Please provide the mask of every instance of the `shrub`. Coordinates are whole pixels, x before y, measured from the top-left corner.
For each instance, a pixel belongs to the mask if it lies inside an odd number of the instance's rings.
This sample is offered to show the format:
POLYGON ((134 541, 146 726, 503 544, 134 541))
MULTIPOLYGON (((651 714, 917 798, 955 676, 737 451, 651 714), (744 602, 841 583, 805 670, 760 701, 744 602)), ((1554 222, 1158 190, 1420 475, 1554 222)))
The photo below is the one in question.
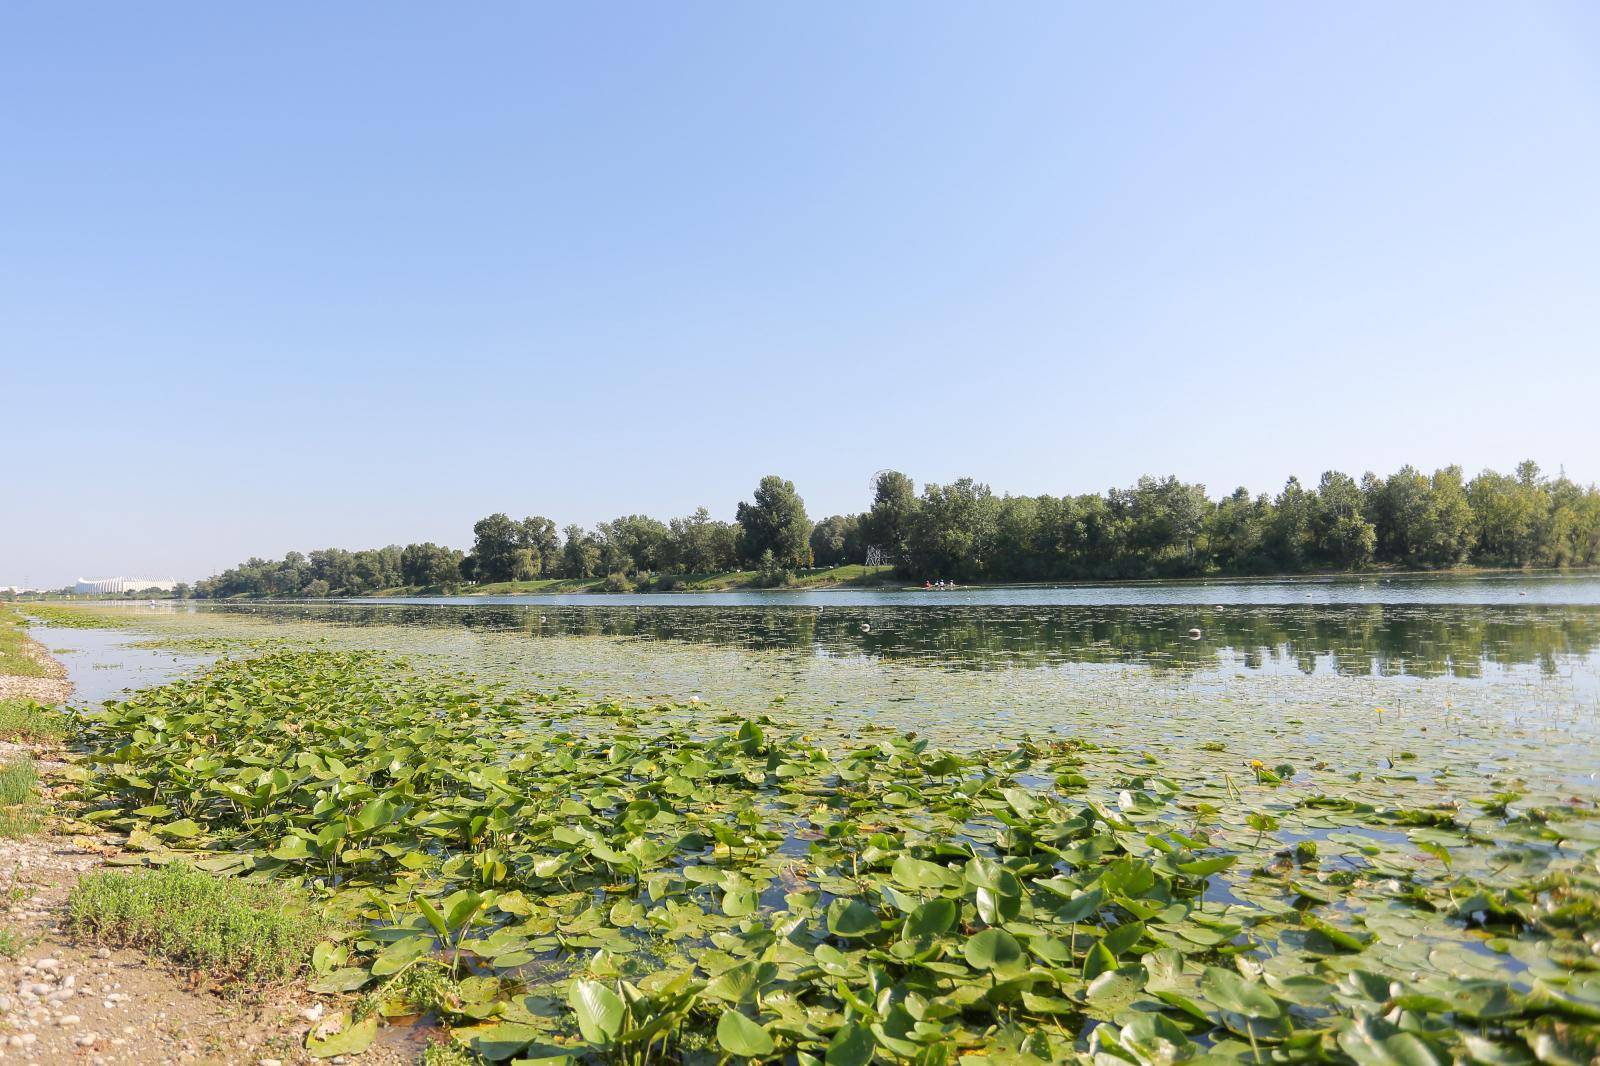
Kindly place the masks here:
POLYGON ((635 587, 626 575, 620 572, 615 572, 608 575, 603 579, 598 587, 598 591, 605 592, 627 592, 634 591, 635 587))
POLYGON ((217 877, 176 862, 158 870, 102 871, 84 876, 68 898, 69 921, 75 932, 101 943, 137 947, 178 964, 206 972, 225 981, 264 984, 288 980, 301 972, 324 929, 305 897, 286 885, 217 877))
POLYGON ((767 549, 760 558, 757 573, 754 581, 757 586, 766 588, 781 587, 790 584, 794 578, 793 572, 779 564, 771 551, 767 549))

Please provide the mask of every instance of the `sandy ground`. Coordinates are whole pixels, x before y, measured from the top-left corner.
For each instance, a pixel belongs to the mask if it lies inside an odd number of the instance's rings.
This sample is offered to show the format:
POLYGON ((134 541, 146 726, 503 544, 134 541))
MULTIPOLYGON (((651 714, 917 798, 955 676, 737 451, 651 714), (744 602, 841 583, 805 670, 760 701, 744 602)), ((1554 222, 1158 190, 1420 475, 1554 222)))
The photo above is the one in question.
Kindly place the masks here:
MULTIPOLYGON (((55 797, 66 790, 59 753, 0 741, 0 761, 25 752, 36 758, 50 816, 40 834, 24 840, 0 840, 0 927, 21 938, 23 949, 14 958, 0 957, 0 1064, 244 1063, 262 1066, 312 1062, 302 1049, 306 1031, 329 1008, 301 988, 277 989, 242 997, 213 989, 204 974, 176 972, 134 950, 111 950, 75 939, 65 928, 67 896, 80 877, 120 852, 118 840, 64 819, 55 797)), ((19 696, 55 703, 66 699, 73 687, 43 648, 34 643, 30 653, 51 663, 52 678, 0 677, 0 698, 19 696)), ((349 1061, 374 1066, 417 1061, 417 1050, 380 1037, 379 1044, 349 1061)))

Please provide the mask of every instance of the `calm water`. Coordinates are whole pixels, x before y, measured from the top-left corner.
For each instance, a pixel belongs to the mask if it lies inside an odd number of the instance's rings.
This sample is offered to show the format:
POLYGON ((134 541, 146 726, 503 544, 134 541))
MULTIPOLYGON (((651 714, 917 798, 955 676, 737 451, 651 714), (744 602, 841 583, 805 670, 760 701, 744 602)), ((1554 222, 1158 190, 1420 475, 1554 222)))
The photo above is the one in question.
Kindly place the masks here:
POLYGON ((137 646, 141 637, 119 630, 77 629, 65 630, 33 625, 29 634, 46 647, 66 668, 74 689, 70 703, 81 706, 90 706, 135 690, 161 685, 192 672, 214 660, 214 656, 137 646))
MULTIPOLYGON (((1412 678, 1507 679, 1530 673, 1566 678, 1576 693, 1600 693, 1600 575, 1500 575, 1190 583, 898 592, 828 591, 776 593, 442 597, 203 605, 189 610, 263 622, 399 628, 417 632, 400 643, 415 650, 422 632, 442 646, 465 634, 500 634, 524 645, 532 660, 559 658, 557 648, 579 642, 599 663, 602 645, 653 648, 665 659, 694 646, 762 653, 767 664, 859 661, 951 671, 1009 672, 1100 664, 1218 677, 1257 672, 1412 678)), ((704 686, 688 678, 679 683, 697 691, 704 686)))
MULTIPOLYGON (((1495 575, 1472 577, 1216 583, 898 593, 832 592, 762 594, 473 598, 123 607, 145 631, 199 650, 220 647, 248 652, 280 646, 377 649, 488 681, 536 689, 565 686, 603 698, 645 702, 662 718, 712 724, 718 714, 769 714, 785 725, 820 736, 911 730, 953 747, 1003 743, 1028 735, 1084 736, 1136 759, 1148 752, 1173 771, 1211 774, 1244 758, 1317 762, 1335 792, 1357 779, 1462 803, 1487 789, 1538 784, 1552 798, 1600 795, 1600 576, 1495 575), (1393 768, 1402 751, 1435 763, 1436 770, 1408 775, 1393 768)), ((64 630, 58 644, 83 639, 64 630)))

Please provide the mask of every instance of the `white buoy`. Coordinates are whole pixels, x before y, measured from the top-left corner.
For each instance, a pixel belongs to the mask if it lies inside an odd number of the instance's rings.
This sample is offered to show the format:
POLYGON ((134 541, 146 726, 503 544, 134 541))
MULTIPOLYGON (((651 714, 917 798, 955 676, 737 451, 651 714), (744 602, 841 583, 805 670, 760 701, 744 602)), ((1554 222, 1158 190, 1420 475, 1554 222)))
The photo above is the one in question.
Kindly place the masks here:
POLYGON ((863 633, 870 632, 871 627, 869 623, 864 622, 860 624, 860 629, 863 633))
POLYGON ((1202 636, 1202 630, 1197 627, 1189 629, 1188 636, 1192 639, 1199 640, 1202 636))

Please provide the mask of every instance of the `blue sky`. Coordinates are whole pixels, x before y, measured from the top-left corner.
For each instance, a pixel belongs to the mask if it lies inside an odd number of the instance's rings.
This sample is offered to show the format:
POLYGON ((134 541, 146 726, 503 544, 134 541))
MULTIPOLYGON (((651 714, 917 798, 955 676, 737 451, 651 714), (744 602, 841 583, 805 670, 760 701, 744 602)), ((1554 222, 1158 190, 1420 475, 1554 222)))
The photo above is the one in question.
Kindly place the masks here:
POLYGON ((430 539, 465 546, 473 519, 497 509, 587 524, 623 513, 683 514, 703 503, 725 518, 766 472, 794 478, 814 516, 863 507, 871 472, 892 465, 923 481, 974 475, 1004 492, 1083 492, 1169 471, 1212 488, 1275 490, 1287 476, 1447 463, 1508 468, 1527 455, 1585 481, 1600 478, 1600 9, 1585 4, 1111 5, 1014 4, 164 5, 17 3, 0 12, 0 446, 5 457, 0 583, 126 572, 196 578, 250 554, 430 539))

